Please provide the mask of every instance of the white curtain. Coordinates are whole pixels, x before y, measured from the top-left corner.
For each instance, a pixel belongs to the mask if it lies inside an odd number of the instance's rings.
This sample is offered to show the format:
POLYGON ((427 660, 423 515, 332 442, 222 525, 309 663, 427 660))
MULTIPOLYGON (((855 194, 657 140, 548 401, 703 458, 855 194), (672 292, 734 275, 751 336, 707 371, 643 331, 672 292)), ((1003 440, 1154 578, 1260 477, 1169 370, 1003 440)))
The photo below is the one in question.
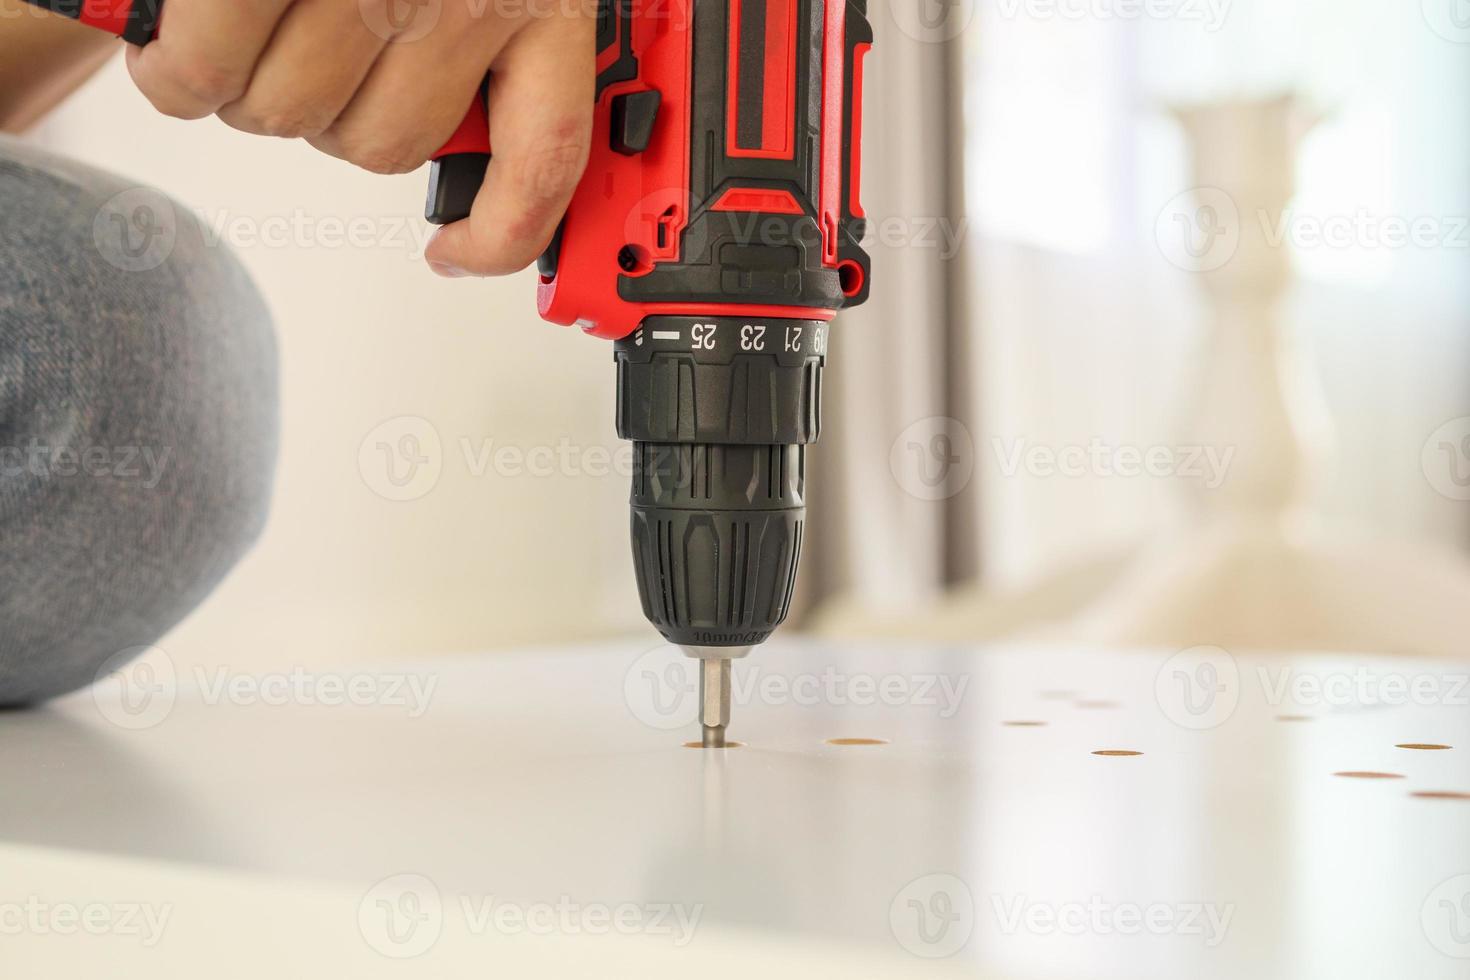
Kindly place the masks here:
POLYGON ((867 305, 839 315, 829 355, 823 437, 812 453, 810 585, 819 596, 843 595, 869 606, 899 611, 937 594, 947 583, 969 571, 976 557, 974 486, 966 477, 974 465, 966 434, 975 425, 963 400, 966 343, 955 284, 965 227, 958 191, 961 179, 959 54, 974 6, 895 0, 876 0, 869 9, 876 42, 867 62, 863 152, 863 192, 874 271, 872 295, 867 305))

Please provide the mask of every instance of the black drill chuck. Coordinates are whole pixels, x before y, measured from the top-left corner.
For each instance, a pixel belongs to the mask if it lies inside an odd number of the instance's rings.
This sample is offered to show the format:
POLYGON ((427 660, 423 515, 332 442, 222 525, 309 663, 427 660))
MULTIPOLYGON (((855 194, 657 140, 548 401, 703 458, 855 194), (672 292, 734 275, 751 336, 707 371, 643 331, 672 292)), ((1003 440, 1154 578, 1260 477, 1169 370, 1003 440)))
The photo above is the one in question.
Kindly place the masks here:
POLYGON ((637 581, 645 615, 668 641, 686 647, 739 648, 761 643, 788 616, 805 532, 806 448, 819 436, 821 389, 828 325, 811 319, 749 321, 733 318, 652 317, 632 335, 616 343, 619 436, 635 443, 631 512, 632 547, 637 581))

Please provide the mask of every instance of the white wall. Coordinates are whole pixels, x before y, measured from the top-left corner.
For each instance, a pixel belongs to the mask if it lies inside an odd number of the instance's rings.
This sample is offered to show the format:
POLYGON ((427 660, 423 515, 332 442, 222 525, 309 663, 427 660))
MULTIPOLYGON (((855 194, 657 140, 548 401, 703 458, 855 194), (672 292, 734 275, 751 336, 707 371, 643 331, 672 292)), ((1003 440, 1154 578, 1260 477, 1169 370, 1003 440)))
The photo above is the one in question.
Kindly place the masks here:
POLYGON ((503 446, 592 447, 591 468, 622 447, 612 428, 613 371, 610 345, 537 319, 532 273, 500 281, 441 281, 421 264, 425 174, 388 178, 363 173, 306 146, 238 134, 213 120, 186 123, 159 117, 132 87, 119 58, 34 136, 45 145, 163 189, 218 226, 256 277, 276 317, 282 358, 283 442, 274 514, 263 542, 211 601, 162 645, 180 662, 226 660, 239 664, 324 663, 644 630, 631 580, 624 476, 579 476, 580 467, 542 477, 474 473, 461 447, 503 446), (438 431, 442 475, 430 493, 409 502, 392 502, 375 492, 386 474, 386 460, 372 444, 361 466, 358 449, 379 424, 403 416, 423 417, 438 431), (356 221, 372 247, 352 247, 331 236, 331 221, 356 221), (267 230, 285 235, 269 245, 253 239, 267 230))

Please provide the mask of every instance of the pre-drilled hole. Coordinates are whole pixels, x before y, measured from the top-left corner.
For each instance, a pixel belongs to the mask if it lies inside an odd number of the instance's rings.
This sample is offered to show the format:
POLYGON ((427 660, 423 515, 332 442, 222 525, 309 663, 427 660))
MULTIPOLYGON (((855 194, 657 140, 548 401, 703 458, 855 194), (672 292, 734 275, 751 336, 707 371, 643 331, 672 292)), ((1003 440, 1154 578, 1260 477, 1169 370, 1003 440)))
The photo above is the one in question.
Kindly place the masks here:
POLYGON ((1135 757, 1143 755, 1141 751, 1112 749, 1110 750, 1096 750, 1092 754, 1096 756, 1111 757, 1135 757))
POLYGON ((834 746, 876 746, 889 744, 886 740, 870 738, 831 738, 826 741, 826 744, 834 746))

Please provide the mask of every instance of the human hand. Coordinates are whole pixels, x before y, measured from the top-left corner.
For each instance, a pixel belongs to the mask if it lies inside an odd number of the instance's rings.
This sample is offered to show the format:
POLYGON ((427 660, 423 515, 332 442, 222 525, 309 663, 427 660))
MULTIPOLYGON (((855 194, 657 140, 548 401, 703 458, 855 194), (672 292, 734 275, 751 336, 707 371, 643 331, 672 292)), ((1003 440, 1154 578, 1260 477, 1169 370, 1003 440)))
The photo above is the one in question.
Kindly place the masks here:
POLYGON ((379 174, 405 173, 419 168, 456 131, 476 90, 493 67, 488 97, 493 159, 470 218, 439 230, 426 252, 429 263, 439 275, 501 275, 526 267, 548 244, 586 165, 592 122, 595 63, 595 0, 168 0, 156 41, 128 51, 128 67, 137 86, 161 113, 191 120, 214 114, 234 128, 255 134, 305 139, 317 149, 379 174))

